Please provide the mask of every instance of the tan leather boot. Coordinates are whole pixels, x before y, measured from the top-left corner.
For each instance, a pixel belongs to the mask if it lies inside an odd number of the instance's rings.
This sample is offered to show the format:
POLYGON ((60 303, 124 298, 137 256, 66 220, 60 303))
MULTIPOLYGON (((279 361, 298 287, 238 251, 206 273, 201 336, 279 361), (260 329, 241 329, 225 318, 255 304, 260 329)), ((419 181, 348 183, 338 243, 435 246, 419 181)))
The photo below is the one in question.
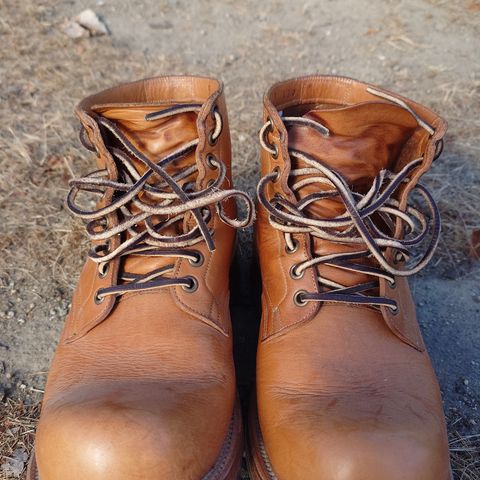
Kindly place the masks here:
POLYGON ((420 333, 406 277, 418 271, 429 260, 438 241, 439 215, 431 195, 417 182, 439 153, 447 123, 425 107, 379 88, 345 78, 316 76, 291 80, 273 86, 265 97, 262 163, 262 176, 258 188, 260 208, 257 229, 257 244, 263 282, 262 317, 257 358, 257 413, 253 410, 250 421, 250 469, 254 480, 448 480, 451 474, 444 416, 438 384, 420 333))
POLYGON ((232 351, 228 277, 234 242, 234 229, 252 222, 252 206, 247 196, 231 187, 229 130, 222 85, 214 79, 192 77, 162 77, 120 86, 84 99, 75 110, 83 126, 83 143, 97 154, 98 171, 72 181, 66 204, 73 213, 88 221, 87 230, 94 244, 81 276, 48 379, 29 478, 45 480, 234 479, 238 473, 242 451, 241 416, 237 399, 232 351), (101 199, 93 211, 77 205, 76 198, 80 191, 100 194, 101 199), (235 219, 235 196, 247 203, 248 217, 242 221, 235 219))

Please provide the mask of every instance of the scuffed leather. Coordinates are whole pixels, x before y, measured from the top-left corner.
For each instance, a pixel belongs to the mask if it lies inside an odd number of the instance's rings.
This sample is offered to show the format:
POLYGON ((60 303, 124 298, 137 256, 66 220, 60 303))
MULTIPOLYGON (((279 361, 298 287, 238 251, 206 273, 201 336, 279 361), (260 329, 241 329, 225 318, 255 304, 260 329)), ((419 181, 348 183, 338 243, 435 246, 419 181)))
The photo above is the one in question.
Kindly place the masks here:
POLYGON ((315 319, 291 330, 287 334, 271 338, 259 344, 257 359, 257 402, 260 427, 268 456, 278 480, 326 479, 333 480, 449 480, 449 457, 439 389, 428 356, 400 341, 385 325, 380 314, 369 309, 346 306, 325 305, 315 319))
MULTIPOLYGON (((293 296, 297 290, 317 291, 315 276, 307 271, 302 279, 292 279, 288 273, 292 265, 311 256, 313 248, 308 235, 294 235, 300 246, 293 254, 286 253, 284 235, 270 226, 266 211, 260 206, 256 228, 256 239, 262 277, 262 317, 258 347, 256 385, 258 420, 265 450, 277 480, 449 480, 450 472, 447 436, 439 387, 416 320, 414 303, 406 280, 398 278, 394 290, 381 279, 380 293, 396 300, 400 308, 398 315, 358 305, 308 303, 303 307, 294 305, 293 296)), ((416 121, 401 108, 379 99, 366 91, 368 84, 341 77, 312 76, 290 80, 273 86, 265 96, 264 121, 271 120, 273 128, 268 140, 278 148, 278 159, 262 150, 262 176, 278 169, 281 178, 270 186, 269 195, 279 194, 293 199, 286 180, 292 167, 288 151, 289 142, 314 155, 360 186, 378 170, 366 162, 388 160, 380 166, 398 170, 407 162, 424 154, 424 162, 412 176, 413 183, 430 168, 437 142, 446 131, 446 122, 426 108, 399 96, 436 130, 430 137, 417 128, 416 121), (288 134, 278 112, 301 105, 308 105, 309 115, 320 116, 335 133, 336 128, 344 129, 352 137, 330 146, 301 127, 292 127, 288 134), (385 131, 396 141, 387 148, 368 126, 373 118, 378 126, 379 108, 385 122, 393 124, 385 131)), ((323 266, 323 274, 342 283, 357 282, 358 275, 323 266)), ((315 248, 323 254, 349 247, 317 241, 315 248)), ((323 214, 338 214, 339 206, 332 203, 323 214)), ((405 205, 409 186, 399 196, 400 204, 405 205)), ((254 444, 252 456, 261 458, 259 446, 254 444)))
MULTIPOLYGON (((49 374, 35 446, 36 463, 42 480, 107 480, 158 479, 201 480, 216 462, 225 440, 233 414, 236 392, 228 301, 229 297, 228 276, 234 241, 234 230, 216 219, 214 223, 216 251, 210 253, 202 243, 194 248, 203 252, 206 261, 200 266, 193 266, 187 261, 177 260, 175 268, 178 275, 193 275, 199 280, 199 289, 192 294, 175 287, 158 290, 131 292, 117 299, 111 297, 100 304, 94 303, 94 294, 99 288, 117 284, 118 260, 112 262, 105 278, 100 278, 94 261, 86 260, 49 374)), ((98 168, 107 168, 112 178, 116 178, 115 165, 102 143, 94 115, 104 115, 116 122, 125 135, 148 155, 158 158, 192 137, 199 136, 200 140, 195 155, 183 161, 196 161, 199 169, 198 184, 205 185, 216 174, 206 167, 205 155, 211 151, 228 166, 227 182, 231 185, 229 131, 222 85, 216 80, 198 77, 162 77, 120 86, 87 98, 78 105, 77 111, 90 139, 99 149, 98 168), (144 114, 175 103, 202 103, 200 115, 185 115, 169 122, 143 122, 144 114), (224 120, 221 136, 214 147, 204 140, 214 125, 212 114, 213 107, 218 108, 224 120)), ((138 273, 154 269, 164 258, 137 257, 127 260, 128 268, 138 273)), ((226 206, 226 212, 233 216, 235 212, 233 203, 226 206)))

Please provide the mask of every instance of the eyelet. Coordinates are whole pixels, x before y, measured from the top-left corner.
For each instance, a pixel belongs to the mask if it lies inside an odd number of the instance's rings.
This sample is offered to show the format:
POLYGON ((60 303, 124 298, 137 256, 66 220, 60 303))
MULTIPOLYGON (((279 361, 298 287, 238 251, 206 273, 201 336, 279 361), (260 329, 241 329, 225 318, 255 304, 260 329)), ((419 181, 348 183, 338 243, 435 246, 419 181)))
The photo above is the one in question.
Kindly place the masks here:
POLYGON ((400 263, 402 262, 404 258, 401 252, 397 251, 394 256, 393 261, 395 265, 400 263))
POLYGON ((205 221, 209 221, 211 217, 211 210, 207 207, 202 207, 200 211, 201 211, 202 216, 203 216, 205 221))
POLYGON ((279 155, 279 151, 278 147, 275 143, 271 143, 268 139, 268 137, 269 133, 273 133, 274 129, 273 126, 273 122, 270 117, 269 118, 268 116, 267 121, 269 125, 265 131, 265 134, 263 139, 268 147, 274 150, 274 153, 269 152, 270 154, 273 159, 277 159, 279 155))
POLYGON ((398 315, 399 311, 399 309, 398 305, 394 307, 390 306, 388 307, 390 310, 391 314, 395 316, 398 315))
POLYGON ((396 282, 394 279, 391 283, 388 279, 387 281, 387 285, 388 283, 389 288, 393 290, 396 289, 396 282))
POLYGON ((297 251, 299 246, 299 242, 295 240, 293 240, 293 247, 294 248, 290 249, 287 243, 285 246, 285 250, 287 254, 292 254, 297 251))
POLYGON ((209 133, 208 138, 208 142, 210 146, 215 146, 217 143, 220 136, 221 135, 217 136, 214 140, 213 135, 214 131, 213 130, 209 133))
POLYGON ((211 116, 215 121, 216 123, 216 114, 215 116, 216 112, 220 118, 221 123, 221 127, 218 136, 214 139, 213 137, 216 127, 209 133, 208 138, 208 143, 212 146, 216 145, 220 137, 223 130, 223 119, 222 119, 217 106, 213 107, 211 112, 211 116))
POLYGON ((433 161, 437 160, 441 155, 443 152, 444 147, 444 143, 443 139, 440 139, 436 142, 435 147, 435 151, 433 159, 433 161))
POLYGON ((297 272, 296 269, 298 265, 294 264, 290 269, 290 277, 295 280, 301 279, 304 276, 305 270, 304 270, 300 273, 297 272))
POLYGON ((214 154, 210 153, 206 156, 206 162, 209 168, 213 169, 217 169, 218 168, 217 165, 216 165, 212 162, 217 160, 214 154))
POLYGON ((101 279, 105 278, 107 275, 110 267, 108 266, 111 264, 107 263, 99 263, 97 271, 98 271, 98 277, 101 279))
POLYGON ((275 183, 279 180, 280 176, 280 167, 276 166, 273 170, 272 172, 275 176, 276 177, 272 180, 274 184, 275 183))
POLYGON ((212 119, 216 119, 215 113, 217 113, 221 118, 221 114, 220 113, 217 105, 214 105, 212 109, 210 114, 212 119))
POLYGON ((189 280, 190 284, 191 285, 182 285, 182 289, 187 292, 190 293, 191 293, 195 292, 198 288, 198 282, 196 278, 192 276, 186 277, 189 280))
POLYGON ((105 296, 101 297, 100 297, 98 293, 99 292, 98 289, 94 296, 94 300, 95 304, 99 305, 100 304, 104 301, 106 297, 105 296))
POLYGON ((201 252, 197 251, 195 252, 196 258, 196 260, 189 258, 189 262, 192 266, 196 267, 200 267, 204 262, 204 256, 201 252))
POLYGON ((279 150, 277 145, 274 143, 270 144, 273 149, 274 149, 275 153, 271 154, 272 158, 276 160, 277 159, 278 159, 279 154, 279 150))
POLYGON ((301 296, 307 293, 307 292, 303 290, 298 290, 294 295, 293 300, 296 306, 303 307, 307 305, 307 301, 301 299, 301 296))

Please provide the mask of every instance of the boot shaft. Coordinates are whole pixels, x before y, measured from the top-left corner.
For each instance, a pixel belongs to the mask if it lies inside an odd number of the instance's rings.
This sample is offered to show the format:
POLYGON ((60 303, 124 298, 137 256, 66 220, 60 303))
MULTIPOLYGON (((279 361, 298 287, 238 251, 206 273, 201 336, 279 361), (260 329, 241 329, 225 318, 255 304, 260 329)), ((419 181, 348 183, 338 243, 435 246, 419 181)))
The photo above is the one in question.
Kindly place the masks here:
POLYGON ((445 121, 423 106, 382 89, 346 78, 317 76, 290 80, 273 86, 264 98, 264 127, 261 132, 263 177, 259 186, 259 219, 257 223, 257 240, 266 295, 279 311, 267 316, 263 332, 268 336, 299 321, 314 318, 323 303, 344 302, 381 310, 385 320, 403 340, 419 348, 423 346, 414 315, 414 307, 404 277, 416 272, 428 262, 438 241, 439 225, 438 212, 431 198, 418 183, 419 177, 429 169, 441 146, 446 127, 445 121), (409 199, 415 189, 425 198, 428 212, 420 212, 411 206, 409 199), (410 254, 419 254, 414 248, 425 249, 422 260, 412 266, 407 260, 410 254), (399 316, 396 307, 399 303, 408 314, 399 316), (399 283, 399 289, 388 288, 399 283), (430 243, 422 244, 429 237, 430 243))
MULTIPOLYGON (((116 87, 88 97, 77 106, 76 112, 83 126, 82 142, 91 150, 97 153, 97 172, 84 178, 72 181, 67 203, 69 209, 87 222, 87 231, 92 240, 92 247, 79 283, 76 302, 83 307, 79 310, 73 308, 64 333, 65 341, 74 341, 105 320, 120 296, 151 288, 167 288, 174 291, 178 302, 210 323, 212 308, 222 318, 227 305, 212 306, 211 291, 224 291, 228 264, 233 250, 234 228, 250 223, 253 217, 250 207, 246 223, 236 219, 234 196, 249 203, 247 195, 232 189, 231 168, 231 145, 223 86, 217 80, 200 77, 158 77, 116 87), (81 210, 74 201, 81 190, 100 194, 99 203, 93 211, 81 210), (203 271, 202 265, 210 263, 209 279, 190 274, 192 265, 203 271), (184 278, 179 284, 174 278, 184 278), (194 299, 190 293, 198 290, 194 299)), ((229 324, 222 321, 218 327, 229 329, 229 324)))

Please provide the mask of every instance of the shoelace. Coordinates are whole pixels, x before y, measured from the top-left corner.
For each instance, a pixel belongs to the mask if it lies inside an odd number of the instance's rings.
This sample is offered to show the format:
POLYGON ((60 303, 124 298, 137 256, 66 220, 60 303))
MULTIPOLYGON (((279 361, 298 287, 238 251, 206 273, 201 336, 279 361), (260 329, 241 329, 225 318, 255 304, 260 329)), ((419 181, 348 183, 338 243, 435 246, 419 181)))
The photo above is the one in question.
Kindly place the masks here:
MULTIPOLYGON (((290 271, 292 278, 301 278, 307 269, 321 264, 370 276, 373 280, 352 286, 348 286, 318 275, 320 292, 297 291, 293 300, 301 307, 309 302, 334 302, 360 304, 376 307, 385 306, 395 313, 399 310, 396 302, 383 296, 371 295, 372 290, 378 289, 378 278, 384 278, 394 287, 396 276, 410 276, 421 270, 430 260, 439 241, 440 227, 440 215, 434 199, 425 187, 417 183, 410 193, 418 192, 425 202, 428 214, 423 213, 409 203, 404 211, 393 196, 400 187, 409 181, 409 174, 422 163, 424 157, 416 158, 395 174, 386 170, 379 171, 366 195, 352 191, 342 176, 318 160, 296 149, 289 148, 289 155, 309 166, 291 170, 289 174, 289 185, 296 198, 303 187, 313 184, 330 187, 305 196, 301 200, 292 202, 278 194, 269 200, 266 192, 267 184, 278 181, 279 171, 275 170, 260 180, 257 191, 259 201, 268 212, 270 225, 284 233, 287 252, 293 253, 297 247, 292 235, 306 233, 329 242, 358 245, 358 250, 326 255, 315 255, 310 259, 293 265, 290 271), (345 213, 334 218, 310 218, 304 210, 315 202, 339 197, 345 206, 345 213), (425 242, 428 237, 431 237, 422 256, 412 263, 407 263, 412 258, 415 249, 425 242), (400 238, 393 237, 397 218, 403 223, 404 235, 400 238), (389 233, 380 230, 371 218, 375 213, 381 218, 389 233), (374 258, 379 266, 365 265, 354 261, 363 258, 374 258), (394 250, 393 262, 389 263, 385 253, 388 248, 394 250), (296 177, 309 175, 297 181, 296 177), (401 264, 403 268, 397 268, 394 264, 401 264)), ((300 124, 312 128, 326 136, 330 134, 329 130, 319 122, 309 119, 297 117, 282 117, 285 125, 300 124)), ((277 147, 268 141, 267 134, 272 125, 269 119, 260 131, 261 146, 273 156, 278 156, 277 147)), ((414 115, 420 125, 433 135, 433 129, 424 122, 401 101, 372 89, 373 93, 400 104, 414 115)), ((435 156, 441 155, 442 142, 435 156)))
MULTIPOLYGON (((103 117, 98 117, 96 121, 104 132, 108 132, 118 141, 120 148, 104 144, 116 162, 118 170, 118 181, 111 180, 106 169, 98 170, 69 182, 71 188, 67 196, 66 205, 72 214, 87 221, 87 234, 94 245, 87 255, 98 265, 99 276, 106 276, 110 260, 128 255, 185 258, 194 266, 200 266, 203 262, 203 257, 199 251, 189 248, 204 240, 210 252, 215 249, 212 231, 208 225, 213 216, 210 207, 214 206, 221 221, 235 228, 243 228, 252 224, 254 219, 254 208, 251 199, 243 191, 232 189, 220 189, 226 177, 226 166, 211 153, 207 158, 208 167, 218 171, 218 175, 204 190, 196 191, 194 181, 186 181, 197 172, 196 164, 185 166, 171 175, 165 170, 168 165, 195 150, 199 142, 198 137, 157 161, 153 161, 136 148, 113 122, 103 117), (108 188, 114 190, 113 201, 105 206, 91 210, 84 210, 75 203, 78 192, 83 191, 104 196, 108 188), (231 219, 224 212, 222 203, 232 198, 238 198, 246 204, 246 214, 244 219, 231 219), (187 223, 191 225, 178 236, 164 231, 170 227, 187 223), (108 228, 107 217, 115 212, 122 221, 108 228), (122 240, 116 249, 110 251, 110 239, 117 235, 122 235, 122 240), (139 173, 131 157, 147 168, 143 174, 139 173), (183 222, 191 212, 195 222, 183 222), (159 181, 147 183, 153 177, 159 181), (178 184, 184 179, 183 185, 178 184)), ((100 303, 109 295, 119 296, 132 291, 155 289, 178 285, 192 293, 199 286, 194 276, 166 277, 174 270, 174 262, 145 274, 122 272, 120 279, 125 283, 101 289, 96 293, 95 302, 100 303)), ((198 112, 203 105, 197 104, 183 104, 160 111, 147 114, 145 120, 152 121, 186 112, 198 112)), ((222 118, 218 111, 214 109, 215 129, 209 134, 208 141, 214 145, 222 130, 222 118)), ((97 151, 82 128, 80 138, 84 146, 91 151, 97 151)), ((104 143, 106 137, 102 134, 104 143)))

